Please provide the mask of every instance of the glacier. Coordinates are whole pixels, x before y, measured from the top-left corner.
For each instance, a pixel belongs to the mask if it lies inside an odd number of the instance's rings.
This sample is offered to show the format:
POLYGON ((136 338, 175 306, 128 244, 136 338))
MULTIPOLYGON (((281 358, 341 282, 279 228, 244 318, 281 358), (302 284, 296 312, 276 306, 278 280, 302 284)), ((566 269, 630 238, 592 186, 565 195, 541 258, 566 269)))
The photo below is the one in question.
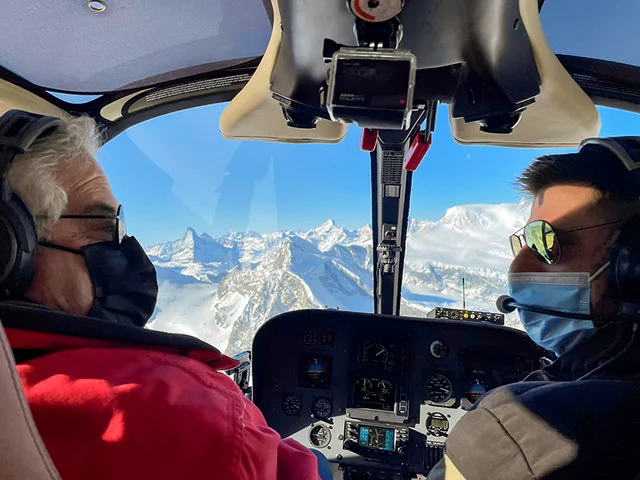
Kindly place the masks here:
MULTIPOLYGON (((372 231, 369 225, 353 230, 344 229, 329 220, 317 228, 307 231, 287 231, 262 234, 254 232, 232 232, 216 237, 187 228, 184 238, 151 246, 145 249, 158 271, 159 293, 157 307, 147 327, 158 330, 193 335, 232 355, 250 348, 255 331, 269 318, 290 310, 313 308, 329 308, 365 312, 373 312, 373 273, 372 231)), ((467 309, 495 311, 495 298, 507 292, 507 269, 512 257, 508 240, 509 235, 524 225, 528 212, 526 203, 513 204, 456 206, 448 209, 441 219, 435 222, 409 219, 401 310, 403 316, 423 317, 435 306, 462 307, 462 278, 465 279, 467 309)), ((522 329, 517 314, 510 314, 504 322, 509 326, 522 329)))

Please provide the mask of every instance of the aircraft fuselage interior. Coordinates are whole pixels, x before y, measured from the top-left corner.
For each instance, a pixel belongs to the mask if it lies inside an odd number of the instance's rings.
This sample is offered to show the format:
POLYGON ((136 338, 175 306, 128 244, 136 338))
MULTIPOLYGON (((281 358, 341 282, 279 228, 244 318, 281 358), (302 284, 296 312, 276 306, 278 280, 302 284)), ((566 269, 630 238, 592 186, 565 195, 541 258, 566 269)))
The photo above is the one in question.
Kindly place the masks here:
MULTIPOLYGON (((262 411, 270 427, 329 458, 335 480, 399 480, 424 478, 443 456, 445 442, 458 421, 487 391, 525 379, 548 353, 535 345, 524 332, 505 326, 502 314, 436 307, 426 318, 401 317, 403 283, 413 176, 431 146, 437 110, 445 104, 452 136, 459 144, 527 148, 568 148, 600 133, 601 121, 596 104, 640 113, 640 67, 556 52, 547 41, 540 16, 542 9, 571 2, 567 0, 343 0, 256 0, 251 9, 265 8, 266 33, 249 24, 246 34, 266 39, 257 55, 252 49, 235 51, 240 37, 220 33, 206 21, 226 27, 232 22, 204 16, 212 4, 224 11, 239 8, 235 2, 185 2, 179 5, 211 31, 209 39, 198 38, 200 30, 180 32, 165 53, 146 49, 159 44, 156 38, 130 38, 131 58, 111 70, 101 62, 118 63, 108 50, 85 61, 59 55, 62 40, 50 41, 47 35, 75 30, 74 23, 61 23, 26 50, 45 53, 61 65, 58 70, 37 64, 23 71, 17 48, 7 41, 0 59, 0 114, 12 107, 50 116, 87 115, 95 119, 110 140, 142 121, 192 107, 228 102, 218 121, 224 139, 267 141, 298 144, 342 142, 349 125, 362 127, 361 148, 369 157, 371 176, 371 234, 366 268, 374 280, 367 287, 373 313, 355 313, 330 309, 293 311, 270 318, 256 333, 251 351, 240 358, 246 361, 233 372, 236 381, 262 411), (70 103, 61 94, 75 93, 96 96, 83 103, 70 103), (230 51, 229 57, 211 59, 210 53, 230 51)), ((89 19, 114 19, 114 26, 130 25, 115 15, 137 11, 139 17, 126 29, 141 35, 165 35, 167 18, 150 16, 145 6, 130 2, 130 10, 109 7, 89 19)), ((92 27, 90 45, 110 49, 113 32, 92 27)), ((11 18, 24 32, 42 30, 38 17, 24 27, 17 21, 29 17, 16 10, 11 18)), ((582 2, 574 1, 573 9, 582 9, 582 2)), ((443 165, 452 159, 437 158, 443 165)))

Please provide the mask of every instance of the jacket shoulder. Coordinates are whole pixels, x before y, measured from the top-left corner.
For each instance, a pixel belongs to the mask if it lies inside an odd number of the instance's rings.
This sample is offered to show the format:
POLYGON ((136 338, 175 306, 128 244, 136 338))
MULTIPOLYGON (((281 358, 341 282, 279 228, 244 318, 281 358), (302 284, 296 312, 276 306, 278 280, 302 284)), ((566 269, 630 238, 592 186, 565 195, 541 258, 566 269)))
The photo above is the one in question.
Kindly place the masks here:
POLYGON ((640 391, 636 382, 608 380, 590 380, 577 382, 529 382, 510 385, 496 389, 485 397, 459 421, 447 440, 446 454, 467 479, 491 477, 497 475, 506 478, 563 478, 584 476, 584 478, 633 478, 639 468, 637 452, 640 447, 640 434, 634 426, 638 424, 640 416, 634 407, 640 399, 640 391))
POLYGON ((231 379, 195 360, 167 353, 137 349, 116 349, 84 348, 40 357, 18 367, 25 393, 44 441, 63 478, 207 478, 214 472, 220 478, 277 478, 277 456, 280 440, 276 432, 268 428, 261 413, 242 393, 231 379))

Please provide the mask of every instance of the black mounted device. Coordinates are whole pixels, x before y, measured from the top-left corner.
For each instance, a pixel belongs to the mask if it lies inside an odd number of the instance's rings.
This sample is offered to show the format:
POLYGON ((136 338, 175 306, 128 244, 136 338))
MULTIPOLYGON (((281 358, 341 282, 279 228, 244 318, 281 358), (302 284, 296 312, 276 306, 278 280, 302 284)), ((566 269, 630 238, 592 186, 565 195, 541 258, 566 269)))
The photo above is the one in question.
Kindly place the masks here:
POLYGON ((314 128, 319 117, 346 123, 356 123, 362 127, 401 130, 408 129, 410 112, 434 101, 450 103, 453 117, 479 123, 484 132, 508 134, 517 124, 523 111, 534 102, 540 91, 541 81, 529 37, 523 24, 518 2, 510 0, 487 0, 482 2, 451 0, 446 2, 387 0, 332 0, 310 3, 293 0, 277 0, 282 19, 282 43, 271 77, 271 93, 281 104, 291 127, 314 128))

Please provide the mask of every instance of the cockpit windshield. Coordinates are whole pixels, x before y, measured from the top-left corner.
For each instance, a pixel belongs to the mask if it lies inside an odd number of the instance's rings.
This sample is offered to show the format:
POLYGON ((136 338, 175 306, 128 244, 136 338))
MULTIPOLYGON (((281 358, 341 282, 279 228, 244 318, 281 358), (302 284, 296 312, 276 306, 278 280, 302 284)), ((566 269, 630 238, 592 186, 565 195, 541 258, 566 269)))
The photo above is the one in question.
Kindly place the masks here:
MULTIPOLYGON (((255 331, 268 319, 286 311, 309 308, 370 312, 374 311, 371 215, 371 167, 369 154, 360 150, 360 129, 351 126, 343 143, 332 145, 303 145, 225 140, 218 131, 218 119, 225 105, 220 104, 177 112, 136 125, 106 144, 98 155, 119 201, 126 206, 129 232, 138 238, 157 268, 160 290, 156 311, 149 324, 149 328, 195 335, 232 355, 250 348, 255 331)), ((433 146, 414 175, 402 292, 401 315, 423 317, 436 306, 476 309, 495 312, 495 299, 507 291, 506 274, 511 258, 508 236, 523 226, 527 217, 526 201, 513 185, 516 177, 533 158, 552 151, 459 145, 452 139, 445 107, 438 110, 433 146)), ((640 130, 637 114, 600 108, 604 136, 632 134, 640 130)), ((516 313, 506 318, 506 325, 521 327, 516 313)))

